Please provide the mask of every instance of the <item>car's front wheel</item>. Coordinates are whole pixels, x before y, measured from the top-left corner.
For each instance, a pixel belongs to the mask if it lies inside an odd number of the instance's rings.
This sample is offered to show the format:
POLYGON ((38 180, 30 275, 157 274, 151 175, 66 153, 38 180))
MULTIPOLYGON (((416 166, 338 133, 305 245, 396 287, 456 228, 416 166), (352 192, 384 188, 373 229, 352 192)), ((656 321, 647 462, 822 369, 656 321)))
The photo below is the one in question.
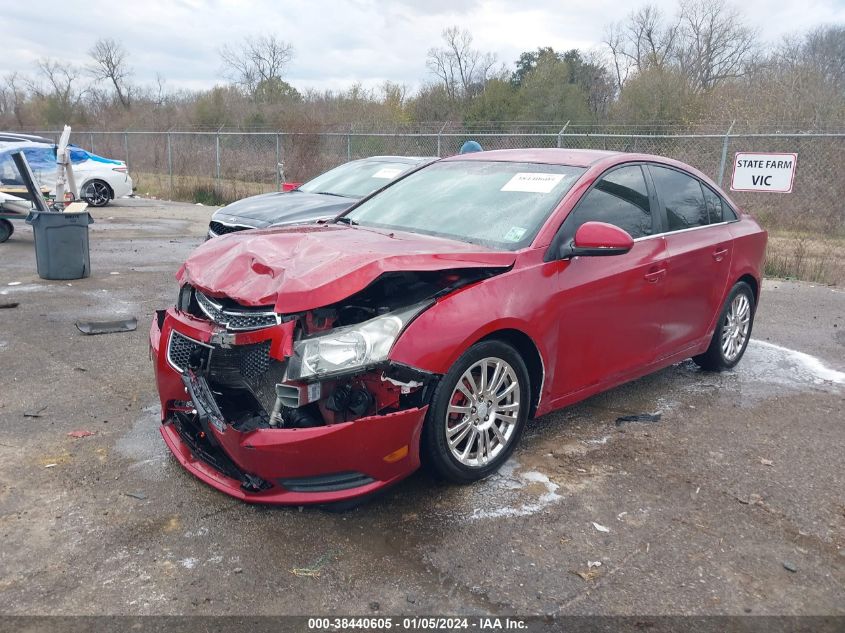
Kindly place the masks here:
POLYGON ((102 207, 108 204, 113 197, 111 189, 107 183, 101 180, 91 180, 84 185, 80 193, 80 197, 93 207, 102 207))
POLYGON ((531 398, 529 376, 524 361, 516 350, 504 342, 492 340, 474 345, 461 356, 440 382, 433 396, 423 431, 422 442, 422 456, 425 463, 441 478, 458 483, 467 483, 484 478, 499 469, 513 451, 521 435, 528 416, 531 398))
POLYGON ((755 311, 755 297, 751 288, 746 282, 738 282, 731 290, 720 313, 719 319, 708 349, 704 354, 693 357, 694 362, 704 369, 711 371, 719 371, 734 367, 742 357, 750 339, 755 311))

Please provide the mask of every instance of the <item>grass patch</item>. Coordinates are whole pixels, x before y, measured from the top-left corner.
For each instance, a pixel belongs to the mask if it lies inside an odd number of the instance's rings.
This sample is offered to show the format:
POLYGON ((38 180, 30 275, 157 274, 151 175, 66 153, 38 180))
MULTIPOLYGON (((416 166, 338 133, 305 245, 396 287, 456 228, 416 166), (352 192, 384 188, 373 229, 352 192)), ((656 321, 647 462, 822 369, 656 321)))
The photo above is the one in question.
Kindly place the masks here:
POLYGON ((275 183, 264 183, 225 179, 217 180, 213 178, 193 176, 173 176, 172 180, 168 175, 133 171, 132 175, 139 195, 161 199, 204 204, 208 206, 221 206, 254 195, 275 191, 275 183))
POLYGON ((772 231, 769 235, 764 272, 765 276, 800 280, 831 285, 845 285, 845 239, 805 233, 772 231))

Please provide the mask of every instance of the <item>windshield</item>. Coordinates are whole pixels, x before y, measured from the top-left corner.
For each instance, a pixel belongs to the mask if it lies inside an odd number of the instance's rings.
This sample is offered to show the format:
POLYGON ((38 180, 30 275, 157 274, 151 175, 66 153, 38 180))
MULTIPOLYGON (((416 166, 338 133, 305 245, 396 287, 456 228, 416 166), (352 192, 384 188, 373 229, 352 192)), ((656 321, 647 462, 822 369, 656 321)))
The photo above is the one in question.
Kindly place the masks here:
POLYGON ((315 178, 300 186, 298 190, 310 193, 324 193, 353 198, 362 198, 385 185, 401 174, 414 166, 405 162, 375 161, 360 160, 347 163, 335 168, 315 178))
POLYGON ((550 214, 585 169, 571 166, 504 162, 475 161, 448 161, 433 164, 408 176, 361 204, 345 215, 345 221, 366 226, 403 230, 455 239, 514 251, 529 245, 550 214))

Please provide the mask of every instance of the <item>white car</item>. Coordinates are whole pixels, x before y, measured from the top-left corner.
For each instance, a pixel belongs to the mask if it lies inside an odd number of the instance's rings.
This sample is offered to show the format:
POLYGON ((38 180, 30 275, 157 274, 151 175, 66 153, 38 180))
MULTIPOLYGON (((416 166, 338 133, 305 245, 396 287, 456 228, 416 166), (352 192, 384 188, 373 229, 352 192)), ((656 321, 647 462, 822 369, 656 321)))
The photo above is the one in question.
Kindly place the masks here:
MULTIPOLYGON (((125 162, 101 157, 74 145, 69 145, 70 156, 77 188, 75 198, 86 200, 91 206, 100 207, 105 206, 110 200, 130 195, 133 191, 133 183, 126 166, 125 162)), ((50 195, 55 194, 56 160, 56 146, 52 144, 23 140, 2 139, 0 143, 0 188, 21 186, 22 182, 12 159, 12 154, 17 151, 23 151, 32 170, 38 185, 47 189, 50 195)))

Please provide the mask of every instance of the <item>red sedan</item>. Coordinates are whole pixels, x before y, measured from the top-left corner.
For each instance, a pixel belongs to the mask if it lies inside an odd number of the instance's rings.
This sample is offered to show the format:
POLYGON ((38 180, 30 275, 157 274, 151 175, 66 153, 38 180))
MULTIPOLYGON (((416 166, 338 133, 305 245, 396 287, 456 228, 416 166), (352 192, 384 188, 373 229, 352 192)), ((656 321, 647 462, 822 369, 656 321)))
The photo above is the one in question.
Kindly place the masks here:
POLYGON ((330 503, 366 495, 409 476, 424 461, 440 478, 467 483, 494 473, 513 451, 528 420, 690 357, 708 371, 734 367, 749 342, 758 297, 767 234, 708 178, 688 165, 656 156, 592 151, 539 149, 484 152, 455 156, 415 170, 326 224, 228 235, 200 246, 177 274, 180 289, 176 306, 157 313, 150 334, 162 411, 162 436, 180 462, 203 481, 244 501, 287 504, 330 503))

